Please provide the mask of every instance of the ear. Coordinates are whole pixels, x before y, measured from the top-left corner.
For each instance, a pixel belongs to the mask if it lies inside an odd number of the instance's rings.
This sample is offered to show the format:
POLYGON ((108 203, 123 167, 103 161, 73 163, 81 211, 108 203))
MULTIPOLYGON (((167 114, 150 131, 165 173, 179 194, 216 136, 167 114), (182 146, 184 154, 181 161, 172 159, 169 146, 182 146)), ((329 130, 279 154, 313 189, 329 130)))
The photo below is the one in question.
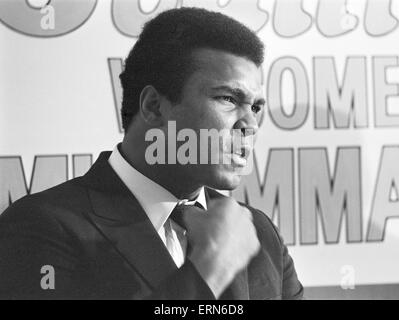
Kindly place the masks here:
POLYGON ((142 117, 146 123, 152 126, 161 126, 165 120, 161 111, 161 100, 162 98, 160 93, 151 85, 147 85, 142 89, 140 96, 140 113, 142 117))

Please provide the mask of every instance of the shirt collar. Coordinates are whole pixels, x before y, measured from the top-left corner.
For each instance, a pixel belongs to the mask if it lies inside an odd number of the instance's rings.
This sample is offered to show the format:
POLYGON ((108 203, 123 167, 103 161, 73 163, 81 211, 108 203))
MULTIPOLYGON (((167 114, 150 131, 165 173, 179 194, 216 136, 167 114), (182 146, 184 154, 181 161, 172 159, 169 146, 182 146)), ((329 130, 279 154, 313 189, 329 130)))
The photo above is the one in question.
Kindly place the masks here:
POLYGON ((204 187, 202 187, 196 200, 189 201, 186 199, 178 199, 167 190, 138 171, 125 160, 116 145, 108 161, 112 168, 123 182, 136 198, 144 210, 155 229, 158 233, 168 218, 170 214, 177 204, 192 204, 197 200, 206 210, 207 208, 204 187))

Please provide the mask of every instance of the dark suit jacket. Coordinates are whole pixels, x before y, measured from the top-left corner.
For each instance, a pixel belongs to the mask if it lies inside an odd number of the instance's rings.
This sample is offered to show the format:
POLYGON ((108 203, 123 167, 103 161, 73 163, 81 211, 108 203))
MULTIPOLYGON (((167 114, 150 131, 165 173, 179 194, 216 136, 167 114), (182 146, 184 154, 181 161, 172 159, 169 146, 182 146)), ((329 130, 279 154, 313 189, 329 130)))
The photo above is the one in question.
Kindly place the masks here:
MULTIPOLYGON (((109 152, 103 152, 85 176, 73 179, 46 191, 24 197, 11 205, 0 217, 0 299, 37 299, 179 299, 214 299, 213 294, 189 260, 179 270, 139 203, 108 164, 109 152), (42 289, 41 280, 46 274, 41 274, 41 268, 46 265, 53 266, 55 273, 55 289, 42 289)), ((302 297, 303 289, 297 277, 292 260, 275 227, 265 214, 250 207, 262 248, 258 255, 254 257, 246 269, 239 273, 228 289, 222 295, 221 299, 278 299, 285 298, 296 299, 302 297)), ((206 188, 207 198, 224 196, 213 190, 206 188)))

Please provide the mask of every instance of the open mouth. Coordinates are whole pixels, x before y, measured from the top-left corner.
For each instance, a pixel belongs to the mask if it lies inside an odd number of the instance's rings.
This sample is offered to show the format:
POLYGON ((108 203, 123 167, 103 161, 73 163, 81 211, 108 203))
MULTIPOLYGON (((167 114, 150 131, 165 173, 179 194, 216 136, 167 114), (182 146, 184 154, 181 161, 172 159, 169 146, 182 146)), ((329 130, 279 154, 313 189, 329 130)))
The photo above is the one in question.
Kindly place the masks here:
POLYGON ((235 154, 246 160, 247 160, 252 150, 253 149, 249 146, 242 146, 242 147, 235 150, 234 150, 233 154, 235 154))
POLYGON ((249 157, 252 150, 253 149, 249 146, 243 146, 239 148, 237 148, 232 152, 231 153, 231 158, 229 158, 231 162, 227 162, 233 165, 235 167, 245 167, 247 164, 247 160, 249 157))

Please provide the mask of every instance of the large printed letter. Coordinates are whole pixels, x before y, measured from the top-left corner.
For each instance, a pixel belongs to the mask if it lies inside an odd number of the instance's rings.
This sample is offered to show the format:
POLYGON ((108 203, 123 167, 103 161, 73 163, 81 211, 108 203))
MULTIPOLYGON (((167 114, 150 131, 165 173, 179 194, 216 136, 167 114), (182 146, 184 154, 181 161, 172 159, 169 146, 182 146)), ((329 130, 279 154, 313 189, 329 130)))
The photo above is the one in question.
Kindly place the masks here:
POLYGON ((43 37, 53 37, 63 35, 71 32, 83 25, 89 18, 95 9, 97 1, 93 0, 65 1, 51 1, 46 9, 47 2, 44 7, 35 7, 29 4, 30 0, 14 0, 10 1, 0 1, 0 21, 15 31, 32 36, 43 37), (52 22, 49 26, 48 22, 52 22))
POLYGON ((344 213, 346 214, 347 242, 358 242, 362 240, 361 199, 360 152, 359 148, 338 148, 335 163, 335 169, 332 178, 330 174, 330 167, 328 163, 327 150, 322 148, 301 148, 299 151, 299 184, 300 188, 299 192, 300 212, 300 236, 302 244, 316 244, 318 241, 317 229, 318 213, 320 217, 326 243, 338 243, 344 213))
POLYGON ((382 152, 377 180, 375 187, 371 214, 368 227, 367 237, 367 241, 383 241, 387 222, 391 218, 399 218, 399 202, 398 198, 399 176, 399 146, 385 146, 382 152), (393 200, 392 195, 394 195, 393 200))
POLYGON ((351 114, 353 113, 354 128, 363 128, 368 126, 367 88, 366 61, 366 57, 347 57, 342 85, 338 85, 337 75, 335 67, 334 58, 330 57, 316 57, 314 60, 314 86, 315 104, 314 108, 315 120, 315 128, 320 129, 326 129, 330 127, 330 115, 333 117, 333 123, 335 128, 349 128, 351 114))

